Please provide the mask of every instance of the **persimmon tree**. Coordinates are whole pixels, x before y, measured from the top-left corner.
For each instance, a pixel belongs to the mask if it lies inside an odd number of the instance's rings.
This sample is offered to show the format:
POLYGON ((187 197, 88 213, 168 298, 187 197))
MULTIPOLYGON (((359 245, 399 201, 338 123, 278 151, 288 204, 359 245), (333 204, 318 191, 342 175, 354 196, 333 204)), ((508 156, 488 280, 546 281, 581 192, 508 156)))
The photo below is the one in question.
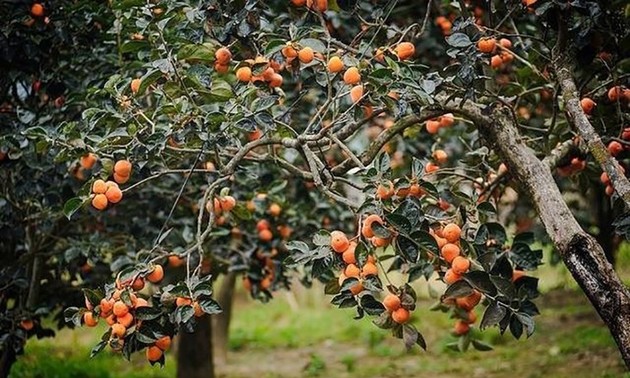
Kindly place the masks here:
MULTIPOLYGON (((548 240, 609 328, 626 364, 630 363, 629 295, 596 239, 584 230, 593 220, 576 218, 562 194, 596 188, 619 216, 614 224, 619 235, 628 236, 629 183, 623 171, 630 138, 628 126, 628 23, 623 2, 537 0, 497 2, 456 2, 350 1, 110 2, 114 22, 102 26, 113 39, 102 48, 116 56, 115 73, 99 70, 108 80, 92 85, 80 119, 66 119, 55 125, 54 144, 37 147, 54 136, 26 128, 36 156, 55 154, 54 165, 64 172, 72 165, 85 181, 60 209, 74 228, 102 225, 82 241, 99 250, 92 258, 107 263, 114 276, 102 287, 85 282, 85 306, 67 307, 64 318, 71 324, 93 326, 101 319, 110 326, 92 354, 110 347, 126 356, 141 351, 151 363, 163 363, 173 335, 180 334, 180 356, 195 356, 195 361, 178 364, 178 376, 208 376, 212 371, 209 316, 222 310, 213 297, 212 284, 220 273, 239 273, 252 297, 267 302, 296 275, 305 286, 320 280, 335 306, 356 308, 357 318, 370 317, 377 327, 389 330, 407 346, 427 347, 420 328, 413 325, 416 296, 411 284, 419 279, 447 284, 432 308, 453 318, 454 349, 491 349, 479 339, 479 331, 494 325, 518 338, 534 333, 538 280, 527 273, 541 264, 542 252, 532 247, 535 240, 548 240), (513 204, 534 209, 547 235, 522 232, 513 204)), ((17 113, 11 120, 21 132, 31 121, 17 113)), ((3 134, 10 158, 18 145, 3 134)))

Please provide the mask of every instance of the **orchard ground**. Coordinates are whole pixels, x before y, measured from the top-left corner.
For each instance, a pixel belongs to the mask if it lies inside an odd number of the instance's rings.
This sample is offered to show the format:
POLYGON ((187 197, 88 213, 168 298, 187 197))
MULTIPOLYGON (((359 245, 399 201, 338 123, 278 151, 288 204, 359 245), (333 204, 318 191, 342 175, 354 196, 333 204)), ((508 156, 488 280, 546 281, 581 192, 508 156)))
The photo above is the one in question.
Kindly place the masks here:
MULTIPOLYGON (((402 345, 385 331, 377 329, 367 319, 353 321, 353 310, 341 310, 323 305, 331 299, 322 295, 323 290, 306 290, 297 284, 293 292, 278 292, 275 299, 266 305, 252 301, 240 287, 236 298, 234 316, 230 335, 228 364, 218 368, 219 377, 236 378, 257 376, 270 378, 311 376, 334 377, 459 377, 465 375, 471 377, 629 377, 610 334, 564 267, 545 264, 538 272, 544 293, 537 301, 542 309, 534 336, 529 340, 516 341, 509 335, 501 337, 495 328, 484 332, 484 339, 495 346, 494 351, 460 353, 447 350, 445 346, 456 339, 443 332, 452 326, 452 320, 440 313, 428 310, 432 303, 426 284, 417 285, 418 293, 423 296, 412 320, 422 331, 429 345, 428 351, 424 352, 417 348, 407 353, 402 345)), ((11 377, 61 377, 65 378, 80 377, 94 378, 119 377, 174 377, 176 368, 173 353, 168 353, 165 369, 148 366, 142 355, 132 355, 132 364, 109 351, 89 360, 90 349, 96 344, 99 333, 91 329, 66 330, 53 339, 33 340, 27 344, 26 353, 13 368, 11 377)), ((630 244, 624 244, 619 253, 618 271, 626 283, 630 283, 630 244)))

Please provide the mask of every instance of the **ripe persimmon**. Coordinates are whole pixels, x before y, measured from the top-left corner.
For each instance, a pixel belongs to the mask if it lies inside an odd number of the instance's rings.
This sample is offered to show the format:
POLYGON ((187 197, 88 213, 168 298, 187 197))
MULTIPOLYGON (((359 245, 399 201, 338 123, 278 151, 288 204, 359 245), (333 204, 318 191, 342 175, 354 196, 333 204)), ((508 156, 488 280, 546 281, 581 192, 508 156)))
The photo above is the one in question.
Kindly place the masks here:
POLYGON ((306 64, 307 64, 313 61, 314 57, 314 53, 313 49, 307 46, 303 48, 298 51, 297 56, 300 62, 306 64))
POLYGON ((360 282, 359 282, 354 285, 350 287, 350 290, 353 295, 357 295, 364 290, 363 284, 360 282))
POLYGON ((624 149, 622 144, 620 142, 616 141, 612 140, 614 141, 609 142, 608 146, 608 150, 612 156, 616 156, 620 154, 624 149))
POLYGON ((159 348, 156 346, 149 346, 146 350, 146 356, 149 361, 154 362, 155 362, 161 359, 163 355, 163 351, 159 348))
POLYGON ((453 125, 455 121, 454 116, 452 113, 446 113, 439 117, 438 120, 441 128, 442 127, 449 127, 453 125))
POLYGON ((98 322, 98 318, 93 315, 95 314, 91 311, 88 311, 83 314, 83 318, 84 324, 88 327, 94 327, 96 326, 98 322))
POLYGON ((272 88, 277 88, 282 86, 283 81, 283 77, 282 75, 278 73, 274 73, 270 78, 268 81, 269 81, 269 86, 272 88))
POLYGON ((105 193, 105 195, 108 201, 112 203, 116 203, 120 202, 123 197, 123 193, 122 192, 116 184, 116 186, 112 185, 110 185, 107 189, 105 193))
POLYGON ((401 299, 397 296, 391 293, 386 295, 382 302, 384 306, 387 311, 392 312, 400 308, 401 304, 401 299))
POLYGON ((125 183, 129 180, 130 176, 124 176, 114 172, 113 177, 116 183, 120 184, 124 184, 125 183))
POLYGON ((264 219, 262 219, 257 222, 256 227, 257 231, 267 230, 270 229, 271 226, 268 220, 264 219))
POLYGON ((155 344, 159 349, 163 351, 168 351, 166 350, 170 349, 171 343, 172 342, 171 337, 167 335, 162 337, 157 340, 156 340, 155 344))
POLYGON ((406 60, 412 57, 415 53, 415 45, 409 42, 402 42, 396 46, 394 50, 396 54, 400 60, 406 60))
POLYGON ((98 210, 103 210, 107 207, 108 203, 108 202, 107 198, 105 194, 96 194, 92 199, 91 203, 93 207, 97 209, 98 210))
POLYGON ((365 218, 361 231, 363 236, 366 238, 370 238, 374 237, 374 234, 372 230, 372 226, 374 222, 378 223, 382 225, 383 221, 381 217, 375 214, 371 214, 365 218))
POLYGON ((343 82, 349 85, 353 85, 358 84, 361 80, 361 76, 359 71, 358 68, 353 66, 354 67, 349 67, 345 72, 343 76, 343 82))
POLYGON ((473 311, 468 311, 466 315, 466 317, 468 318, 464 319, 467 323, 472 324, 476 322, 477 318, 477 316, 475 312, 473 311))
POLYGON ((395 193, 394 185, 392 181, 388 181, 384 184, 380 183, 377 189, 376 194, 376 198, 383 200, 386 200, 392 197, 395 193))
POLYGON ((153 269, 146 277, 147 280, 152 283, 158 283, 163 279, 164 275, 164 271, 162 266, 158 264, 153 265, 153 269))
POLYGON ((433 159, 439 164, 445 164, 448 159, 448 155, 445 151, 440 149, 441 150, 435 150, 432 155, 433 159))
POLYGON ((513 270, 512 277, 512 281, 514 282, 523 277, 527 275, 526 274, 524 271, 520 270, 513 270))
POLYGON ((596 105, 596 102, 591 99, 587 97, 580 99, 580 104, 585 114, 590 115, 593 111, 596 105))
POLYGON ((444 259, 444 260, 450 264, 456 257, 460 256, 460 248, 456 244, 450 243, 445 243, 441 248, 441 255, 444 259))
POLYGON ((456 298, 456 305, 464 310, 469 311, 471 310, 480 302, 481 298, 481 293, 475 290, 474 292, 469 295, 465 297, 456 298))
POLYGON ((452 263, 451 267, 455 273, 461 275, 467 272, 471 265, 470 260, 464 257, 460 256, 456 256, 452 261, 452 263))
POLYGON ((34 323, 32 319, 22 319, 20 323, 20 327, 26 331, 30 331, 34 327, 34 323))
POLYGON ((234 197, 229 195, 224 196, 218 199, 222 210, 226 212, 228 212, 232 210, 236 205, 236 201, 234 197))
POLYGON ((126 332, 126 327, 121 324, 117 323, 115 323, 111 325, 111 336, 119 338, 123 338, 126 332))
POLYGON ((458 242, 461 236, 461 229, 458 225, 454 223, 450 223, 445 226, 442 230, 442 237, 443 237, 450 243, 454 243, 458 242))
POLYGON ((268 242, 272 240, 273 239, 273 235, 271 231, 268 229, 260 230, 258 235, 260 240, 264 242, 268 242))
POLYGON ((355 251, 354 249, 349 247, 346 251, 343 252, 342 256, 342 260, 347 264, 356 264, 357 260, 356 261, 355 251))
POLYGON ((250 67, 245 66, 237 69, 235 74, 237 79, 238 80, 242 82, 250 82, 252 78, 252 72, 250 67))
POLYGON ((145 284, 144 279, 141 277, 137 277, 133 282, 132 286, 133 290, 138 291, 142 290, 144 288, 145 284))
POLYGON ((483 53, 491 53, 495 50, 496 46, 496 39, 492 38, 483 38, 478 41, 477 46, 478 50, 483 53))
POLYGON ((272 203, 269 207, 268 212, 269 210, 270 215, 274 216, 272 217, 277 217, 281 214, 282 210, 281 206, 280 205, 276 203, 272 203))
POLYGON ((87 169, 92 169, 94 166, 97 160, 97 156, 95 154, 91 153, 87 153, 80 158, 80 164, 82 168, 87 169))
POLYGON ((334 56, 329 59, 327 66, 329 72, 333 73, 337 73, 342 71, 344 67, 344 64, 342 60, 338 56, 334 56))
POLYGON ((454 283, 460 280, 461 278, 461 276, 455 273, 452 269, 448 269, 445 274, 444 277, 444 282, 449 285, 454 283))
POLYGON ((384 247, 386 247, 389 243, 389 239, 387 238, 383 238, 376 236, 375 236, 370 239, 370 240, 373 246, 377 248, 384 247))
POLYGON ((348 264, 344 270, 344 275, 348 278, 359 278, 361 272, 359 267, 357 265, 353 264, 348 264))
POLYGON ((132 169, 132 164, 127 160, 120 160, 115 163, 113 170, 115 174, 116 173, 121 176, 130 176, 132 169))
POLYGON ((335 230, 337 231, 332 231, 330 235, 331 239, 330 241, 330 245, 333 250, 338 253, 342 253, 349 248, 350 243, 346 235, 341 231, 335 230))
POLYGON ((127 313, 124 315, 116 318, 117 323, 122 325, 126 328, 128 328, 132 325, 134 318, 132 314, 131 313, 127 313))
POLYGON ((349 94, 351 99, 352 103, 356 103, 363 97, 364 91, 363 85, 357 85, 353 87, 352 87, 349 94))
POLYGON ((439 166, 436 164, 432 162, 428 162, 425 167, 425 172, 428 174, 433 173, 439 170, 439 166))
POLYGON ((105 298, 102 298, 100 302, 100 313, 101 317, 104 317, 109 315, 112 311, 114 303, 114 300, 112 299, 109 300, 105 298))
POLYGON ((193 305, 194 315, 196 317, 200 317, 204 315, 204 312, 199 303, 200 302, 194 301, 192 307, 193 305))
POLYGON ((177 307, 180 307, 188 305, 192 305, 192 299, 187 297, 177 297, 175 302, 177 307))
POLYGON ((150 307, 148 302, 146 299, 142 298, 137 298, 135 305, 134 303, 134 308, 146 307, 150 307))
POLYGON ((612 87, 608 90, 607 95, 608 99, 612 102, 615 102, 622 98, 624 94, 623 88, 620 86, 615 86, 613 87, 612 87))
POLYGON ((141 79, 139 78, 135 78, 134 80, 133 78, 130 84, 130 88, 133 94, 137 94, 140 88, 141 83, 141 79))
POLYGON ((172 255, 168 256, 168 263, 170 267, 174 267, 175 268, 184 265, 185 261, 184 259, 176 255, 172 255))
POLYGON ((298 57, 298 52, 295 48, 290 45, 286 45, 281 51, 282 55, 286 58, 294 58, 298 57))
POLYGON ((391 314, 392 318, 393 321, 399 324, 404 324, 408 322, 410 318, 410 313, 407 309, 400 307, 392 312, 391 314))
POLYGON ((222 48, 217 49, 215 53, 215 62, 221 65, 226 65, 231 61, 232 57, 232 55, 229 49, 225 47, 220 47, 222 48))
POLYGON ((454 326, 454 330, 453 331, 456 336, 460 336, 465 334, 469 332, 470 328, 469 324, 466 322, 462 320, 457 320, 454 326))
POLYGON ((429 134, 437 134, 439 130, 440 126, 440 122, 436 120, 427 120, 426 123, 426 129, 429 134))
POLYGON ((503 47, 507 49, 508 49, 512 48, 512 44, 511 40, 510 40, 506 38, 502 38, 499 40, 499 44, 503 47))
POLYGON ((367 262, 362 268, 361 273, 361 277, 366 277, 372 275, 378 275, 378 267, 373 263, 367 262))
POLYGON ((34 3, 31 7, 30 11, 32 16, 36 17, 40 17, 44 16, 45 10, 44 6, 42 4, 38 3, 34 3))
POLYGON ((106 183, 102 180, 98 179, 97 181, 96 179, 92 185, 92 192, 96 194, 105 194, 108 188, 106 183))
POLYGON ((121 317, 128 313, 129 309, 127 305, 123 302, 119 300, 114 303, 113 308, 113 314, 117 317, 121 317))
POLYGON ((503 63, 503 61, 500 55, 495 55, 491 57, 490 64, 491 68, 495 69, 499 69, 502 67, 503 63))

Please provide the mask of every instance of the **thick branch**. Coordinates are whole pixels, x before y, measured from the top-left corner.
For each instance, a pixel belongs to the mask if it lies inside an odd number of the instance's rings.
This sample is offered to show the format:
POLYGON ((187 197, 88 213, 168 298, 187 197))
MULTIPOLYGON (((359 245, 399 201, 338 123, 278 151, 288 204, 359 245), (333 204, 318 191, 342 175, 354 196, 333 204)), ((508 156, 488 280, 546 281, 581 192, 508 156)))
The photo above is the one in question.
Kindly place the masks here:
POLYGON ((580 104, 580 96, 572 74, 573 60, 568 56, 565 37, 567 35, 561 31, 557 44, 553 50, 553 66, 560 85, 562 95, 566 108, 568 119, 585 142, 594 158, 601 166, 603 171, 606 172, 612 185, 623 201, 627 209, 630 209, 630 182, 625 176, 618 162, 613 158, 590 122, 583 110, 580 104))
POLYGON ((609 329, 618 346, 626 365, 630 368, 630 293, 618 277, 611 264, 607 261, 603 250, 596 240, 582 229, 566 204, 558 187, 555 183, 548 165, 537 159, 534 153, 523 141, 516 126, 506 109, 495 109, 490 117, 483 117, 479 109, 467 106, 462 110, 469 114, 487 141, 498 153, 507 164, 512 175, 521 186, 535 207, 544 226, 565 264, 574 278, 583 290, 609 329))

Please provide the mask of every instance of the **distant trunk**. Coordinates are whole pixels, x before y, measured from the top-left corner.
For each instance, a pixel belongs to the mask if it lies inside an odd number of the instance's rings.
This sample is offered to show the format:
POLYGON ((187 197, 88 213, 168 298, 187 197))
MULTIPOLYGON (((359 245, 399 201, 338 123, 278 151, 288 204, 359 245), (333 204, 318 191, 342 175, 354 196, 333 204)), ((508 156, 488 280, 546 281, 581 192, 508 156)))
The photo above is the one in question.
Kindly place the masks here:
POLYGON ((13 349, 13 346, 8 343, 4 343, 2 353, 0 356, 0 377, 6 377, 8 376, 12 366, 16 361, 16 355, 13 349))
POLYGON ((614 267, 615 263, 615 254, 618 244, 614 241, 615 236, 614 229, 612 225, 612 221, 614 216, 609 197, 604 192, 603 186, 598 184, 592 185, 593 193, 593 199, 596 204, 596 220, 599 231, 595 238, 602 247, 605 253, 606 258, 614 267))
POLYGON ((214 378, 213 350, 212 349, 212 321, 210 315, 205 315, 198 320, 193 333, 179 332, 179 340, 177 352, 177 378, 214 378))
POLYGON ((216 365, 224 365, 227 361, 227 356, 229 336, 229 329, 235 288, 236 276, 235 272, 230 272, 225 275, 216 298, 222 309, 222 313, 213 316, 213 328, 212 341, 213 347, 214 361, 216 365))

